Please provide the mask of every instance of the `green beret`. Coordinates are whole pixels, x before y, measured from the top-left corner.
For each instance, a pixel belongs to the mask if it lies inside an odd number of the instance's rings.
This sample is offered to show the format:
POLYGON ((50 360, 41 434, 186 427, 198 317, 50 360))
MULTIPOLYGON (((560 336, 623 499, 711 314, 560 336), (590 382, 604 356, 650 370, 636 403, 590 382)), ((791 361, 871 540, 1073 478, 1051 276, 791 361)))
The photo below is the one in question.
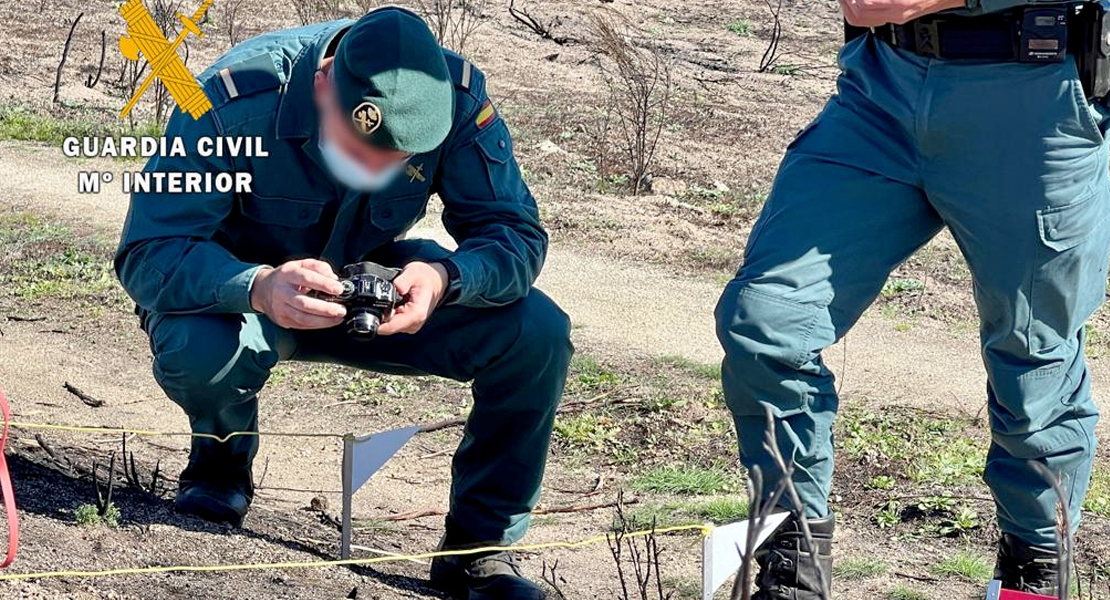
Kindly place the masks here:
POLYGON ((333 63, 335 82, 341 106, 355 129, 369 144, 415 154, 432 151, 442 144, 451 129, 454 109, 454 88, 442 50, 426 23, 414 13, 397 7, 385 7, 368 13, 351 26, 340 42, 333 63))

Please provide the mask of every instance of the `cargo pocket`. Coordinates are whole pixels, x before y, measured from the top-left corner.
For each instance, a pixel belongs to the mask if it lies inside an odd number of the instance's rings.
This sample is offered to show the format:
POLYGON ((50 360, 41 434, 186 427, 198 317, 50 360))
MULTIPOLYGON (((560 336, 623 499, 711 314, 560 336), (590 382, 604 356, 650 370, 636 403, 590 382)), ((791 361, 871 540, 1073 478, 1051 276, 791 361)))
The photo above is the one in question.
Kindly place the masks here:
POLYGON ((1037 249, 1031 290, 1029 344, 1033 354, 1045 353, 1062 344, 1071 342, 1075 335, 1106 297, 1108 252, 1110 243, 1110 195, 1096 191, 1080 201, 1062 206, 1037 210, 1037 224, 1041 247, 1037 249))

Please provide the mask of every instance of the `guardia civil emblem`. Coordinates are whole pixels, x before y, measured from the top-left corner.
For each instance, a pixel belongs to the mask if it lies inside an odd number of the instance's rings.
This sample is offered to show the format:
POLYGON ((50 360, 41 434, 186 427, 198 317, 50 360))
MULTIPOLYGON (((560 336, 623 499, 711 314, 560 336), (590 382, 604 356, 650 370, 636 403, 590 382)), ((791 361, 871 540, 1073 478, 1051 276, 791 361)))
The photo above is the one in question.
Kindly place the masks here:
POLYGON ((377 130, 380 126, 382 122, 382 117, 381 110, 373 103, 368 101, 362 103, 352 111, 352 118, 355 128, 362 134, 368 136, 377 130))

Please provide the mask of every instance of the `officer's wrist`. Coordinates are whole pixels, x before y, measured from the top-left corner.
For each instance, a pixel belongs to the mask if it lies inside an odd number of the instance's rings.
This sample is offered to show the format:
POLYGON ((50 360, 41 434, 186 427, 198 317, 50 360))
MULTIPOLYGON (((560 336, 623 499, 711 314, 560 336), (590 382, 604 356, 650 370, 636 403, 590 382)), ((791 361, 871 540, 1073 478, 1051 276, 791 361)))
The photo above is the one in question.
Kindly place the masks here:
POLYGON ((443 269, 446 274, 446 285, 440 300, 440 305, 450 304, 456 301, 461 290, 461 281, 460 272, 457 266, 449 259, 443 259, 432 262, 432 264, 437 267, 443 269))
POLYGON ((266 281, 275 269, 267 265, 263 265, 257 270, 248 287, 249 301, 251 309, 257 313, 265 314, 266 310, 265 295, 266 281))

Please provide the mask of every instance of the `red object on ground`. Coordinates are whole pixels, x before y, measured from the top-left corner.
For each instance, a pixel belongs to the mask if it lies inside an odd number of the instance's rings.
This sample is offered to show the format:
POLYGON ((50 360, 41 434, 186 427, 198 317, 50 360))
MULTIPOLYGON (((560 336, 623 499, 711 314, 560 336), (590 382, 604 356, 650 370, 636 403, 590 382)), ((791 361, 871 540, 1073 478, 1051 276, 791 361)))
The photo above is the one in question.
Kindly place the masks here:
POLYGON ((4 508, 6 514, 8 533, 8 546, 5 558, 0 563, 0 568, 9 566, 15 559, 18 549, 19 531, 18 516, 12 480, 4 454, 4 448, 6 444, 10 419, 10 410, 4 394, 0 389, 0 411, 2 411, 3 420, 2 433, 0 433, 0 493, 2 493, 4 508))
POLYGON ((1006 589, 1001 588, 1001 582, 997 580, 992 580, 988 586, 986 600, 1056 600, 1056 596, 1048 596, 1006 589))

